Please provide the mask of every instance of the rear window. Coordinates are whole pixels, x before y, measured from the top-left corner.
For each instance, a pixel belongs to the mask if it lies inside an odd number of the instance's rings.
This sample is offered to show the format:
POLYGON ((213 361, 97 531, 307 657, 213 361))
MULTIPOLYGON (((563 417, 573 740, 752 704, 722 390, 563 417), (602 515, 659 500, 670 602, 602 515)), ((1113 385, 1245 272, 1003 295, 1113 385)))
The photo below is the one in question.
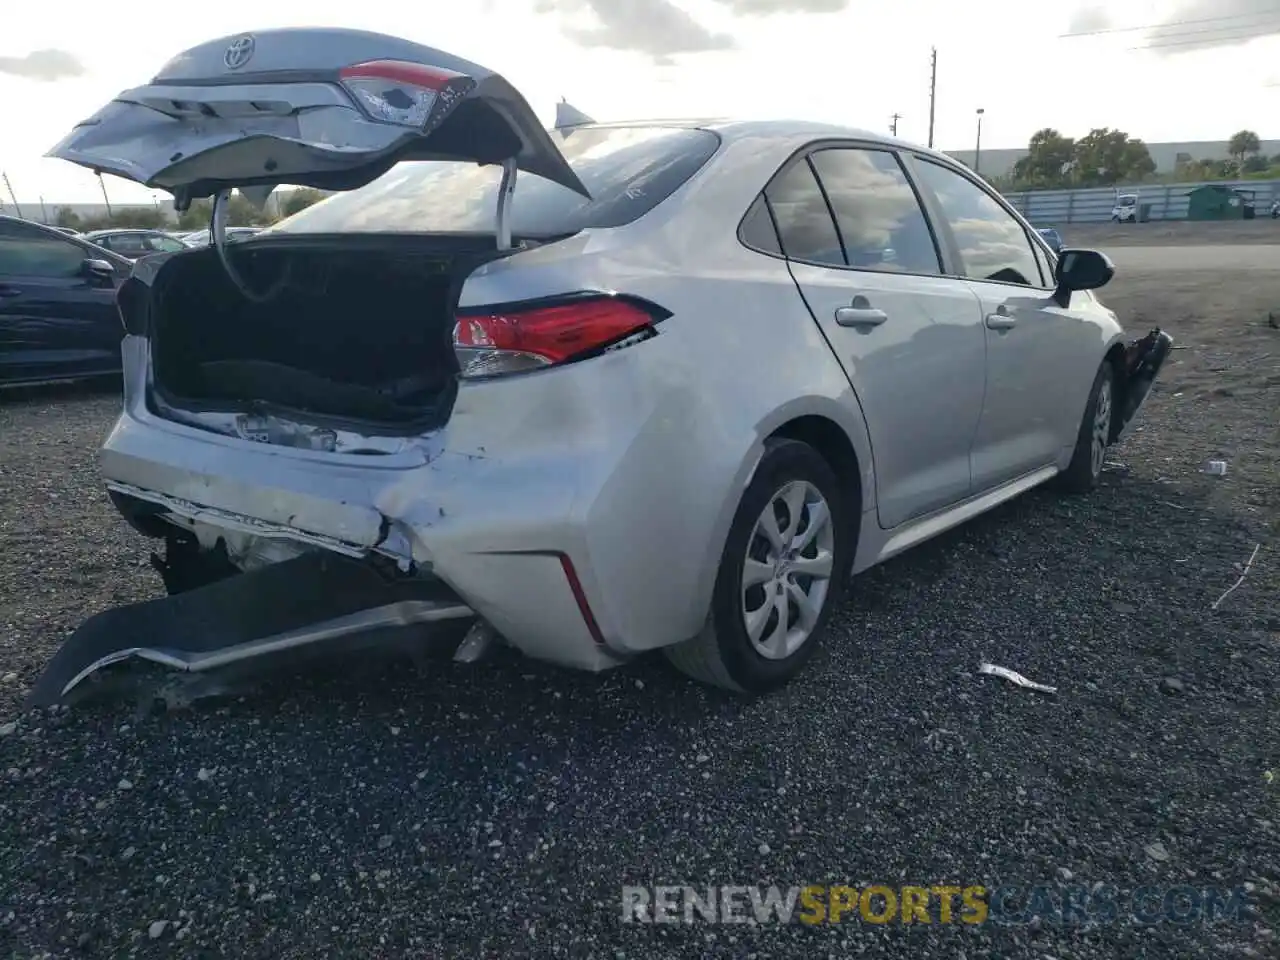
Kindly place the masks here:
MULTIPOLYGON (((552 138, 591 194, 592 200, 533 174, 519 173, 512 201, 512 234, 517 236, 538 237, 573 233, 583 229, 613 227, 631 223, 668 197, 706 163, 719 147, 719 137, 708 130, 647 126, 612 128, 586 127, 552 134, 552 138)), ((357 190, 334 195, 269 228, 265 233, 413 232, 492 232, 502 168, 455 161, 413 161, 400 163, 377 180, 357 190)))

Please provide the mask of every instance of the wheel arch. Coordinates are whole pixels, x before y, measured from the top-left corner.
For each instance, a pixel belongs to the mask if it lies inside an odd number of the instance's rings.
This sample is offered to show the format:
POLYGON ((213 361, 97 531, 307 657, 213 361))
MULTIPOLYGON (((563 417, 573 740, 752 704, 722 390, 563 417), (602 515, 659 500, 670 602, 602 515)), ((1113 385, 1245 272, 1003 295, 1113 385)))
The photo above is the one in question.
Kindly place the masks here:
MULTIPOLYGON (((856 490, 861 503, 851 513, 851 522, 860 524, 864 512, 875 506, 874 464, 869 435, 857 400, 850 388, 847 397, 804 396, 784 405, 757 423, 754 440, 744 453, 716 523, 712 542, 708 544, 702 580, 698 585, 698 604, 709 608, 715 579, 732 524, 744 491, 748 488, 764 455, 767 441, 773 438, 795 439, 814 446, 840 478, 856 490)), ((855 544, 861 529, 859 525, 854 532, 855 544)))
POLYGON ((863 481, 861 464, 853 442, 843 428, 833 420, 820 414, 806 414, 788 421, 773 431, 769 438, 789 439, 803 442, 815 449, 831 467, 842 484, 847 484, 847 491, 854 508, 850 516, 856 530, 863 511, 863 481))
MULTIPOLYGON (((755 522, 755 502, 750 513, 743 514, 744 497, 756 488, 757 474, 772 450, 781 455, 788 448, 802 444, 812 451, 806 459, 818 458, 829 468, 839 489, 837 508, 847 512, 845 519, 846 540, 842 551, 845 557, 834 572, 834 593, 829 594, 822 615, 825 621, 842 592, 840 587, 855 562, 863 513, 861 504, 851 499, 854 491, 860 496, 865 484, 863 460, 858 449, 858 434, 852 435, 840 422, 848 417, 847 407, 843 416, 838 412, 801 412, 787 418, 771 418, 770 429, 760 428, 736 483, 727 528, 715 539, 715 564, 708 565, 713 576, 704 629, 692 639, 663 648, 668 659, 690 677, 738 692, 762 692, 786 681, 777 676, 745 681, 739 672, 745 669, 749 677, 753 673, 735 652, 722 646, 723 607, 716 606, 724 601, 718 578, 726 563, 735 561, 724 556, 736 522, 755 522)), ((811 653, 814 641, 810 639, 803 648, 811 653)), ((808 657, 796 650, 794 655, 808 657)), ((766 485, 763 490, 773 494, 766 485)))
POLYGON ((843 397, 806 397, 785 405, 757 424, 757 440, 746 458, 752 465, 743 485, 748 484, 764 452, 764 443, 771 438, 787 438, 807 443, 819 452, 849 489, 856 491, 857 507, 853 512, 858 515, 875 507, 876 491, 874 473, 874 456, 864 414, 857 396, 851 388, 843 397))

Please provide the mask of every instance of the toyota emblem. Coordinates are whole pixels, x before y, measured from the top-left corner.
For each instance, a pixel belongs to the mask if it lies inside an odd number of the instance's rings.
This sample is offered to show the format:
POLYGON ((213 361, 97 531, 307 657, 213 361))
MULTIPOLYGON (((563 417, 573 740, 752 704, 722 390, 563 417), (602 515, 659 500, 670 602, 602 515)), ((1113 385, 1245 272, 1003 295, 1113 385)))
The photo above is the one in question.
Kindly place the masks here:
POLYGON ((233 70, 240 68, 249 62, 254 53, 256 44, 252 36, 246 35, 236 40, 228 46, 224 54, 224 63, 227 68, 233 70))

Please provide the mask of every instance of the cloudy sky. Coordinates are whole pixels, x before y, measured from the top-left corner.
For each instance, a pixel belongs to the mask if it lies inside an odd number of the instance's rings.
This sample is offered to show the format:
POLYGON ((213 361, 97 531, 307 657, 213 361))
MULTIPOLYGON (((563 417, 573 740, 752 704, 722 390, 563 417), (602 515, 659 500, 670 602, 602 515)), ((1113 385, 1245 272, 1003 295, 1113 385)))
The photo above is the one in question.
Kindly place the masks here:
MULTIPOLYGON (((101 197, 93 175, 42 155, 63 134, 122 89, 145 82, 166 59, 189 46, 226 34, 292 25, 345 26, 391 33, 454 52, 506 74, 549 122, 560 95, 599 120, 709 115, 819 119, 886 131, 892 113, 900 113, 899 135, 922 142, 927 138, 929 47, 938 48, 939 72, 935 144, 944 149, 969 149, 973 140, 976 108, 985 108, 983 146, 1021 146, 1036 129, 1049 125, 1076 136, 1093 126, 1113 126, 1150 141, 1225 139, 1244 126, 1267 138, 1280 138, 1280 0, 1117 0, 1056 4, 1009 0, 897 0, 889 5, 861 0, 474 0, 462 3, 335 4, 326 0, 222 0, 148 30, 145 13, 123 15, 111 5, 78 3, 73 17, 65 0, 25 5, 0 34, 0 161, 21 201, 92 202, 101 197)), ((149 201, 150 191, 108 177, 113 201, 149 201)))

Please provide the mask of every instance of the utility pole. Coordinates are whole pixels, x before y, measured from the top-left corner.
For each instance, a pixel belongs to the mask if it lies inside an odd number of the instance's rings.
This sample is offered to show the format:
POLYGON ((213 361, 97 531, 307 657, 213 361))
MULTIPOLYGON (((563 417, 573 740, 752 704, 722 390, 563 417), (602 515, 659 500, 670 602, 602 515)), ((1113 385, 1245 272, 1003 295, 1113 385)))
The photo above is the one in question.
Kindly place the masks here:
POLYGON ((897 135, 898 120, 902 118, 901 114, 895 112, 895 113, 891 115, 891 123, 890 130, 892 135, 896 137, 897 135))
POLYGON ((937 68, 937 53, 936 48, 932 48, 931 55, 931 75, 930 84, 929 107, 928 146, 932 149, 934 142, 934 130, 936 91, 937 68))
POLYGON ((2 178, 19 218, 23 218, 21 207, 17 200, 11 183, 6 173, 0 173, 0 178, 2 178))

